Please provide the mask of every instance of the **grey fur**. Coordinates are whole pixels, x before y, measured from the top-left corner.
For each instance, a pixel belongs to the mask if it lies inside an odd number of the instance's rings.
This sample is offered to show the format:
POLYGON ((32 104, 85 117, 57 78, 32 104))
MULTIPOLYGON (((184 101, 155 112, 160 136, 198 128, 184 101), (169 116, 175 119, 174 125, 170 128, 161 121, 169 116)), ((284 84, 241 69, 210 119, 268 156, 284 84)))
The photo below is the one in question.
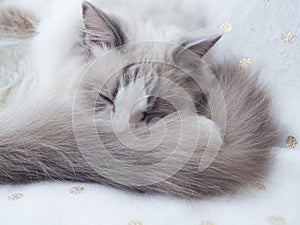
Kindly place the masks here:
MULTIPOLYGON (((250 76, 246 71, 239 68, 232 59, 225 63, 215 63, 210 66, 216 77, 224 96, 226 112, 226 125, 222 121, 224 115, 221 110, 224 105, 223 101, 215 99, 218 95, 215 87, 209 87, 205 90, 200 89, 191 78, 185 77, 183 72, 173 68, 156 64, 151 65, 155 70, 159 78, 167 77, 173 80, 184 88, 192 98, 197 109, 197 114, 189 109, 180 109, 186 111, 180 119, 184 125, 188 127, 191 134, 199 129, 203 131, 197 141, 197 146, 192 156, 184 166, 177 171, 177 164, 191 148, 190 144, 192 140, 187 135, 178 151, 173 151, 177 144, 180 127, 178 123, 179 117, 172 106, 158 98, 149 98, 147 110, 140 114, 150 116, 156 113, 169 129, 164 141, 151 151, 137 151, 120 143, 116 136, 127 138, 128 130, 117 132, 112 131, 110 118, 100 118, 107 107, 117 107, 115 103, 123 78, 125 86, 141 77, 149 65, 132 65, 113 78, 101 92, 95 110, 95 104, 89 93, 98 92, 96 80, 88 80, 82 87, 82 94, 79 103, 73 107, 70 99, 47 95, 44 99, 39 96, 24 96, 21 102, 17 102, 8 106, 0 114, 0 184, 20 184, 48 180, 57 180, 101 183, 128 190, 146 193, 159 193, 186 198, 202 198, 236 192, 253 184, 264 176, 272 159, 271 148, 275 146, 278 140, 277 129, 270 115, 270 108, 265 91, 258 82, 255 75, 250 76), (203 127, 199 127, 193 120, 200 115, 213 119, 216 124, 224 133, 223 142, 220 150, 216 157, 206 170, 199 172, 199 163, 204 153, 209 136, 203 127), (171 164, 167 164, 160 170, 144 172, 140 166, 147 166, 158 162, 172 154, 175 160, 171 164), (116 168, 112 162, 98 163, 97 159, 106 157, 107 152, 124 163, 124 167, 116 168), (76 131, 81 141, 88 150, 83 153, 74 134, 74 113, 77 119, 76 131), (89 132, 93 125, 93 119, 90 115, 101 115, 97 125, 97 133, 89 132), (93 140, 100 137, 104 146, 94 145, 93 140), (173 176, 165 177, 165 170, 176 171, 173 176), (151 182, 149 185, 134 185, 135 181, 151 182), (137 170, 129 170, 130 165, 138 165, 137 170), (132 72, 134 79, 130 78, 124 73, 132 72)), ((136 126, 133 130, 136 137, 146 138, 149 134, 150 127, 155 140, 161 136, 160 122, 149 123, 152 118, 145 118, 135 115, 131 122, 139 125, 146 121, 148 126, 136 126)), ((146 81, 148 94, 154 96, 161 89, 169 89, 158 82, 151 81, 146 81)), ((202 70, 193 68, 192 73, 202 79, 205 75, 202 70)), ((198 67, 185 61, 184 56, 178 64, 198 67)), ((145 148, 152 143, 144 142, 145 148)), ((134 140, 129 139, 135 146, 134 140)), ((168 91, 162 94, 168 95, 168 91)))
POLYGON ((86 27, 84 34, 88 38, 90 42, 97 44, 105 42, 106 46, 112 46, 116 47, 125 44, 125 38, 118 24, 99 9, 95 8, 93 5, 86 1, 85 1, 82 6, 83 15, 85 23, 85 27, 86 27), (97 26, 93 26, 94 22, 98 22, 97 26), (99 24, 101 23, 100 30, 99 28, 99 24), (96 17, 97 21, 93 21, 96 17), (106 32, 102 32, 105 28, 106 32))
MULTIPOLYGON (((277 133, 276 128, 269 114, 269 104, 265 100, 266 95, 255 79, 251 78, 243 71, 234 66, 227 64, 214 67, 220 85, 224 93, 227 112, 227 123, 224 140, 221 150, 209 168, 202 172, 198 170, 199 162, 205 146, 201 145, 201 138, 197 149, 188 163, 177 173, 163 182, 145 186, 125 186, 111 181, 96 173, 86 162, 79 151, 73 133, 72 126, 71 105, 54 99, 49 99, 48 103, 40 102, 34 105, 20 104, 12 111, 8 108, 0 115, 0 184, 18 184, 46 180, 64 180, 86 182, 95 182, 135 191, 151 193, 159 193, 188 198, 200 198, 235 192, 263 177, 272 158, 271 149, 277 142, 277 133), (20 111, 26 113, 21 116, 20 111)), ((177 140, 170 138, 166 144, 151 152, 135 152, 125 147, 113 138, 113 134, 100 128, 99 133, 102 140, 106 140, 106 148, 118 158, 130 162, 144 163, 148 164, 161 160, 170 150, 177 140)), ((90 135, 86 129, 89 120, 83 116, 81 120, 82 136, 90 135)), ((136 171, 138 179, 150 179, 148 174, 143 174, 143 171, 136 171)), ((97 146, 93 146, 94 150, 101 156, 101 149, 97 146)), ((127 174, 121 171, 117 176, 122 176, 126 178, 127 174)), ((167 120, 170 124, 174 122, 170 116, 167 120)), ((91 137, 86 137, 87 145, 91 137)), ((167 165, 171 167, 176 165, 167 165)))

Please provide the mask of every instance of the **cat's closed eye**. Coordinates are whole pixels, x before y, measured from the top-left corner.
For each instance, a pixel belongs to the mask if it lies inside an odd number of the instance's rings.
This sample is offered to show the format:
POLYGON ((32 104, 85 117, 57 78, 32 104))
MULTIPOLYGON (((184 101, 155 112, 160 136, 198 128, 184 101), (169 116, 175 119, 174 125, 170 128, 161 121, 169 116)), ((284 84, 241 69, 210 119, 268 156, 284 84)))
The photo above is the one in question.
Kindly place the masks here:
POLYGON ((96 102, 95 109, 96 112, 105 110, 108 107, 106 106, 110 106, 114 108, 114 103, 113 99, 112 99, 101 93, 99 93, 98 97, 96 102))
POLYGON ((99 96, 108 103, 112 105, 114 105, 114 103, 112 99, 100 93, 99 92, 99 96))
POLYGON ((151 122, 155 122, 163 118, 169 114, 175 112, 176 110, 174 106, 168 101, 162 98, 158 97, 150 96, 149 98, 148 96, 148 101, 149 105, 147 111, 146 110, 143 114, 142 121, 146 122, 147 124, 151 122))
POLYGON ((156 112, 150 113, 152 112, 148 113, 150 112, 145 112, 144 111, 143 116, 141 120, 142 122, 146 122, 147 124, 151 122, 155 122, 160 119, 166 116, 168 114, 166 113, 160 112, 156 112))

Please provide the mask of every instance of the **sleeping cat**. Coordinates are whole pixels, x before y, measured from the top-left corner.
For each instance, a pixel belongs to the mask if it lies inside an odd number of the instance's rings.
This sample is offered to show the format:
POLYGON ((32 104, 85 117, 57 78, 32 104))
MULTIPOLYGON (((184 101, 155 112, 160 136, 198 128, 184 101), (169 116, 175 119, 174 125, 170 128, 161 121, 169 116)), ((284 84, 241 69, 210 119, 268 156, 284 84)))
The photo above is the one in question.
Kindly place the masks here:
MULTIPOLYGON (((101 183, 128 190, 149 193, 161 193, 184 198, 201 198, 236 192, 242 188, 251 185, 264 176, 272 157, 271 149, 277 142, 277 131, 270 114, 269 104, 265 91, 258 83, 256 77, 241 69, 230 60, 223 63, 216 62, 213 55, 208 52, 220 39, 221 35, 211 35, 195 38, 197 32, 191 33, 188 29, 202 23, 198 21, 188 27, 179 19, 172 25, 156 19, 153 9, 155 2, 145 4, 144 8, 130 7, 131 0, 127 5, 106 5, 105 11, 88 2, 82 3, 81 15, 74 6, 74 11, 59 13, 51 18, 34 25, 38 34, 30 43, 34 70, 38 75, 28 90, 8 104, 0 113, 0 184, 17 184, 48 180, 57 180, 101 183), (129 11, 117 9, 124 6, 129 11), (151 15, 155 17, 151 22, 151 15)), ((179 1, 174 1, 174 10, 179 1)))

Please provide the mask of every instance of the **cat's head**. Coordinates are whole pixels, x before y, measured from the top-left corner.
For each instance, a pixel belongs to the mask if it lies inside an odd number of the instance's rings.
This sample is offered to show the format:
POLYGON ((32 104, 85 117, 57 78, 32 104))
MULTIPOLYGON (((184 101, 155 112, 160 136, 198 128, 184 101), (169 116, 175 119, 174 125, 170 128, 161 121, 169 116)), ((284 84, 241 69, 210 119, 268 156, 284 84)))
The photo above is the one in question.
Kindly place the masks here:
POLYGON ((216 42, 220 39, 221 35, 215 35, 197 39, 198 40, 186 40, 182 41, 183 37, 178 37, 179 44, 151 41, 132 43, 131 38, 126 32, 126 28, 122 28, 121 18, 117 18, 108 15, 88 2, 84 2, 82 7, 83 17, 83 24, 82 45, 86 54, 93 62, 87 71, 84 89, 86 92, 89 100, 86 102, 91 102, 95 108, 96 113, 100 116, 109 116, 114 122, 116 129, 123 130, 127 128, 129 124, 149 123, 179 110, 193 110, 198 113, 206 107, 207 102, 206 97, 210 79, 207 75, 209 69, 201 64, 201 59, 216 42))

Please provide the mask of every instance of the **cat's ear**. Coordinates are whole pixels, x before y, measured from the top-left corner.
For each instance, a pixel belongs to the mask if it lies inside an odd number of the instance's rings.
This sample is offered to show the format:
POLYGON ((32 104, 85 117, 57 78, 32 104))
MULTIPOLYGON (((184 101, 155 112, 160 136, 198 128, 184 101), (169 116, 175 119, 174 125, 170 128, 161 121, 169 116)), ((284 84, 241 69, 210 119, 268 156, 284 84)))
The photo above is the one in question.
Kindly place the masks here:
POLYGON ((199 57, 202 58, 217 42, 222 36, 223 35, 210 35, 212 36, 207 36, 202 38, 195 41, 190 41, 183 43, 179 51, 176 51, 174 59, 175 59, 175 62, 178 62, 184 59, 187 60, 188 60, 195 57, 192 55, 195 54, 199 57))
POLYGON ((82 10, 84 26, 85 27, 84 32, 85 37, 88 42, 101 46, 106 45, 104 46, 111 47, 117 47, 124 44, 124 39, 121 30, 117 24, 107 15, 99 9, 94 6, 85 0, 82 5, 82 10))

